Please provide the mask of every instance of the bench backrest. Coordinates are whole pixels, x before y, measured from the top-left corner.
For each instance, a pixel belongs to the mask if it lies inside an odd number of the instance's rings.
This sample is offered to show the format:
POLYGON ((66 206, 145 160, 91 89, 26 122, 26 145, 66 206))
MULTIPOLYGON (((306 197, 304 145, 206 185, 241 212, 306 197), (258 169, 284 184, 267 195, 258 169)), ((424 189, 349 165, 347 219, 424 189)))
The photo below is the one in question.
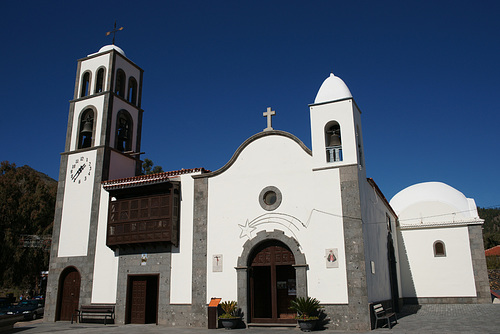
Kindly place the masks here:
POLYGON ((375 304, 373 307, 374 311, 376 315, 382 315, 386 312, 385 311, 383 307, 382 304, 375 304))
POLYGON ((80 309, 81 312, 96 313, 114 313, 114 306, 104 305, 82 305, 80 309))

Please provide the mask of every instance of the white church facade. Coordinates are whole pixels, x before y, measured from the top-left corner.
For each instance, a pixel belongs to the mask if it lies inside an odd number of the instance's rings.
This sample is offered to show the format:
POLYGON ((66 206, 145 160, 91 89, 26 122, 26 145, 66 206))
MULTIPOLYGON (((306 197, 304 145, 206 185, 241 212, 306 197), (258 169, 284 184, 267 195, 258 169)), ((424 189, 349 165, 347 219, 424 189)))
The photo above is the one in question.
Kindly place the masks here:
POLYGON ((426 183, 406 188, 388 202, 372 179, 367 179, 363 151, 361 113, 345 83, 333 74, 324 81, 310 109, 312 149, 290 133, 272 129, 273 110, 267 109, 268 126, 242 143, 227 164, 213 172, 200 168, 140 176, 142 112, 141 105, 143 71, 115 45, 110 45, 78 61, 74 99, 71 100, 65 150, 62 154, 45 309, 45 321, 69 321, 74 311, 82 305, 101 304, 114 305, 117 323, 155 323, 170 326, 207 326, 207 307, 212 297, 238 301, 245 324, 287 324, 296 322, 289 308, 289 301, 298 296, 311 296, 320 300, 330 329, 365 330, 371 327, 371 304, 381 302, 396 308, 404 302, 433 303, 484 303, 490 301, 481 226, 474 201, 443 183, 426 183))

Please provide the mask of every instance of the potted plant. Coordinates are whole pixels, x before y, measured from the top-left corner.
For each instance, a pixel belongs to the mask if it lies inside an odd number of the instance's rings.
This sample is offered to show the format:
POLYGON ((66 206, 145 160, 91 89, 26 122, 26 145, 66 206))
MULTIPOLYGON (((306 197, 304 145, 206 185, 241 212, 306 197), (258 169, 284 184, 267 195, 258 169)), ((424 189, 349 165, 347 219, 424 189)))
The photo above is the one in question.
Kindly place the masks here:
POLYGON ((318 320, 318 315, 320 307, 320 302, 316 298, 306 297, 297 297, 296 299, 292 300, 290 308, 297 313, 296 320, 297 318, 299 326, 302 331, 309 332, 313 330, 318 320))
POLYGON ((220 304, 220 305, 224 313, 223 314, 219 316, 219 320, 221 320, 221 322, 225 329, 231 329, 236 328, 239 323, 241 319, 241 317, 236 314, 237 308, 237 302, 235 301, 226 301, 221 303, 220 304))

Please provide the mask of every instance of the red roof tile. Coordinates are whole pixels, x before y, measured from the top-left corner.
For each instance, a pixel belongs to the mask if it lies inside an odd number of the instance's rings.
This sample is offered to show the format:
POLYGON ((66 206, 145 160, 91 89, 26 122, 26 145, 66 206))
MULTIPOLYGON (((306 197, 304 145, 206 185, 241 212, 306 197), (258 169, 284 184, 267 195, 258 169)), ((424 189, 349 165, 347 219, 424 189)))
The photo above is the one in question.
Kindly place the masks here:
POLYGON ((104 188, 108 190, 122 188, 124 188, 142 185, 159 183, 167 181, 172 178, 180 175, 194 173, 198 172, 205 173, 211 172, 203 168, 194 168, 192 169, 185 169, 154 174, 142 175, 133 177, 104 181, 102 183, 104 188))
POLYGON ((488 256, 500 256, 500 245, 498 245, 489 249, 485 250, 485 255, 488 256))

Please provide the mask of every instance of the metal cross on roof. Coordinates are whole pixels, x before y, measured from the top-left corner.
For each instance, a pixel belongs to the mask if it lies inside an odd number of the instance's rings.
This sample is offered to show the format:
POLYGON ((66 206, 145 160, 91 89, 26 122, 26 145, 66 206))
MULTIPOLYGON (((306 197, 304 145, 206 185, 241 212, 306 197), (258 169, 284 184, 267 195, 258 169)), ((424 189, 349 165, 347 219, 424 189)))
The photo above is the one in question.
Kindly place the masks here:
POLYGON ((106 35, 106 36, 110 36, 108 35, 113 34, 113 38, 112 42, 113 46, 115 43, 115 35, 117 31, 120 31, 124 29, 124 27, 121 27, 117 29, 116 26, 116 21, 114 22, 114 26, 113 30, 107 32, 106 35))
POLYGON ((276 114, 276 112, 272 110, 271 111, 271 107, 268 107, 266 112, 263 113, 263 116, 266 117, 267 117, 267 128, 266 128, 262 131, 266 131, 273 130, 272 125, 272 119, 271 117, 276 114))

